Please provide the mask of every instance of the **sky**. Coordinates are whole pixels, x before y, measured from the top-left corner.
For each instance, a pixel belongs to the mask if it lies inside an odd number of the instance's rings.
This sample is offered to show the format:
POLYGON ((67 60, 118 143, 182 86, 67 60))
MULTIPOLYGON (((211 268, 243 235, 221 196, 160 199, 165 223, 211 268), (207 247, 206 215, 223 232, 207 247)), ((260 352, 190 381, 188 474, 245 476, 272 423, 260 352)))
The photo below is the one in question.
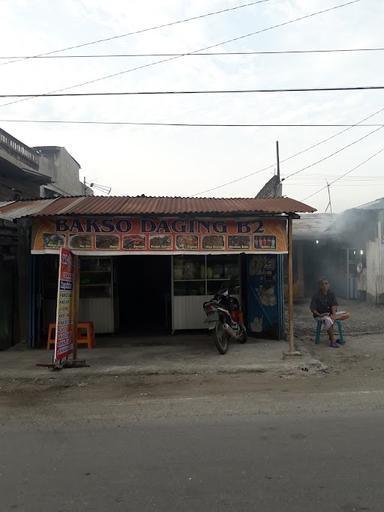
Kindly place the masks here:
MULTIPOLYGON (((343 127, 253 127, 249 128, 138 126, 12 123, 5 120, 45 120, 208 123, 311 123, 354 124, 384 107, 384 90, 352 91, 201 95, 39 98, 3 105, 16 100, 0 99, 0 127, 30 146, 64 146, 81 165, 81 178, 112 188, 112 195, 150 195, 220 197, 254 197, 275 171, 274 167, 258 172, 276 161, 275 144, 279 142, 284 195, 301 200, 323 212, 329 203, 326 185, 371 157, 384 147, 384 127, 369 135, 376 128, 356 126, 337 136, 343 127), (312 145, 316 147, 296 157, 284 160, 312 145), (234 180, 238 181, 226 186, 219 186, 234 180)), ((383 51, 371 52, 192 57, 187 56, 72 89, 68 92, 246 89, 265 88, 306 88, 384 85, 383 51)), ((245 0, 88 0, 0 0, 1 24, 0 45, 2 57, 34 55, 244 4, 245 0)), ((348 0, 269 0, 261 3, 225 13, 59 53, 65 55, 128 53, 177 53, 190 52, 341 4, 348 0)), ((384 6, 383 0, 361 0, 354 4, 217 47, 211 51, 254 51, 384 47, 382 25, 384 6)), ((29 59, 0 66, 0 94, 35 94, 60 89, 157 61, 159 57, 136 57, 132 58, 76 59, 29 59)), ((338 212, 384 196, 383 152, 372 158, 349 175, 330 186, 333 211, 338 212)), ((366 122, 384 124, 384 110, 366 122)))

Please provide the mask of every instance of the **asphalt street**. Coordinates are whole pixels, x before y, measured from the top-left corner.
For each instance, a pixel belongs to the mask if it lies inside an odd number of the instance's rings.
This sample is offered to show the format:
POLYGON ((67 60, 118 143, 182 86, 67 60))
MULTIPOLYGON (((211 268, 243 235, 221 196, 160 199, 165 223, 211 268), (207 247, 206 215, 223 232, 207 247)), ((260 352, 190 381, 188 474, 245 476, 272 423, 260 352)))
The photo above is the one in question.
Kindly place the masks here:
POLYGON ((325 512, 382 511, 384 507, 383 388, 334 392, 327 389, 316 392, 316 386, 321 387, 321 381, 312 381, 311 394, 305 393, 305 382, 266 383, 256 390, 255 376, 231 380, 226 376, 213 386, 207 379, 196 392, 198 379, 179 385, 171 380, 162 385, 140 386, 128 392, 112 386, 108 394, 102 386, 94 390, 87 386, 54 391, 51 395, 32 400, 27 393, 9 395, 0 404, 0 510, 33 512, 114 511, 206 511, 325 512), (232 391, 237 382, 239 391, 232 391))

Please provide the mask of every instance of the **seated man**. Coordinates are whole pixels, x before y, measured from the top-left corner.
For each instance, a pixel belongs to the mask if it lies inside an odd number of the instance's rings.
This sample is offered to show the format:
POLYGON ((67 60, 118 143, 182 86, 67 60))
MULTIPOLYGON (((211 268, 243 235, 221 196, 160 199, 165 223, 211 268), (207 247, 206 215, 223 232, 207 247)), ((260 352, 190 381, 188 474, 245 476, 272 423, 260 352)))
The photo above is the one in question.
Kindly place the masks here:
POLYGON ((329 283, 327 279, 322 278, 319 282, 319 291, 315 293, 311 300, 310 309, 312 311, 313 315, 316 320, 321 319, 324 327, 328 334, 330 343, 329 347, 336 348, 340 347, 339 340, 335 339, 333 327, 335 320, 346 320, 350 315, 345 311, 337 312, 338 303, 335 294, 330 290, 329 283))

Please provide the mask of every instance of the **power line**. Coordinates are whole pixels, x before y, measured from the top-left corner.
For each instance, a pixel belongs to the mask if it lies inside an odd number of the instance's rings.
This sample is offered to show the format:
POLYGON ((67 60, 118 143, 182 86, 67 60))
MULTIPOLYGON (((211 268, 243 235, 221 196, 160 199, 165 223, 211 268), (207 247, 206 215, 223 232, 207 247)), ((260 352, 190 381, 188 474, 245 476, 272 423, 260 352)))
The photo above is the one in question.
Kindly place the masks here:
MULTIPOLYGON (((361 125, 365 121, 383 112, 384 112, 384 106, 378 110, 370 114, 351 126, 347 127, 340 131, 305 148, 297 152, 282 160, 281 159, 281 163, 284 163, 313 149, 345 133, 353 128, 361 125)), ((236 183, 253 176, 274 168, 276 163, 270 165, 258 170, 252 172, 216 186, 194 194, 195 196, 215 191, 229 185, 236 183)))
MULTIPOLYGON (((334 185, 335 187, 339 186, 348 187, 357 187, 355 188, 364 187, 372 187, 372 183, 348 183, 342 182, 344 183, 337 183, 334 185)), ((302 183, 304 184, 300 184, 300 186, 305 187, 313 187, 318 186, 318 183, 302 183)), ((297 187, 298 186, 297 182, 296 184, 289 184, 289 183, 285 186, 293 186, 297 187)), ((382 181, 381 183, 380 181, 380 185, 383 185, 382 181)))
POLYGON ((44 58, 53 54, 59 53, 64 51, 71 50, 118 39, 147 32, 164 28, 211 16, 220 14, 267 2, 271 0, 257 0, 249 3, 237 5, 236 6, 187 18, 182 19, 171 22, 129 32, 122 34, 83 43, 34 55, 19 57, 9 57, 12 59, 16 59, 0 64, 0 66, 29 59, 44 58))
MULTIPOLYGON (((282 181, 314 166, 326 160, 357 143, 383 128, 384 125, 363 125, 362 122, 384 111, 384 107, 367 116, 357 123, 350 125, 338 125, 341 126, 348 126, 347 128, 302 150, 282 160, 282 163, 302 154, 322 144, 355 127, 374 126, 378 126, 378 128, 327 156, 285 177, 282 181)), ((0 120, 0 122, 29 123, 47 123, 70 124, 93 124, 142 125, 152 125, 157 126, 170 125, 163 123, 139 123, 117 122, 78 121, 50 120, 0 120)), ((274 163, 263 168, 219 185, 192 195, 195 196, 216 190, 243 180, 271 169, 276 165, 274 163)), ((337 125, 291 125, 287 124, 283 125, 231 125, 214 125, 210 124, 206 125, 199 124, 191 125, 182 124, 181 126, 278 126, 276 127, 287 126, 339 126, 337 125)), ((170 126, 180 126, 177 122, 170 126)))
MULTIPOLYGON (((199 127, 252 128, 256 127, 265 128, 284 128, 288 127, 301 128, 306 128, 311 127, 315 128, 332 127, 346 127, 350 128, 357 127, 384 127, 384 123, 355 124, 337 123, 221 123, 200 123, 156 122, 140 122, 118 121, 103 121, 81 120, 48 120, 26 119, 0 119, 1 123, 15 123, 58 124, 113 125, 131 126, 176 127, 199 127)), ((326 139, 327 141, 339 134, 339 133, 326 139)))
POLYGON ((25 60, 26 59, 34 59, 38 60, 43 59, 72 59, 95 58, 122 58, 165 57, 172 57, 176 56, 193 57, 228 56, 242 56, 265 55, 298 54, 347 53, 358 52, 369 52, 384 51, 384 47, 365 47, 361 48, 325 49, 291 50, 266 50, 248 51, 226 52, 204 52, 187 54, 179 53, 131 53, 109 54, 91 54, 69 55, 47 55, 47 54, 32 56, 0 56, 0 60, 11 59, 25 60))
POLYGON ((301 200, 304 201, 310 198, 324 190, 329 186, 344 178, 346 176, 362 166, 369 161, 384 151, 384 147, 378 151, 371 155, 366 159, 343 174, 339 176, 339 177, 332 181, 327 185, 321 188, 315 192, 305 197, 305 198, 301 200))
MULTIPOLYGON (((368 176, 364 175, 356 175, 351 177, 347 179, 354 182, 359 182, 363 181, 370 182, 378 180, 384 180, 384 174, 383 176, 377 175, 372 175, 368 176)), ((310 175, 303 176, 299 176, 296 178, 303 178, 307 180, 310 178, 319 178, 324 179, 324 174, 308 174, 310 175)), ((334 178, 339 176, 337 175, 329 175, 326 177, 330 178, 334 178)), ((292 186, 297 186, 298 184, 302 185, 304 183, 299 183, 295 182, 297 183, 291 183, 292 186)), ((313 181, 314 182, 306 183, 307 184, 313 185, 318 183, 313 181)), ((291 184, 287 183, 286 186, 290 185, 291 184)))
MULTIPOLYGON (((384 181, 384 176, 376 176, 372 178, 357 177, 353 177, 345 178, 345 181, 348 181, 350 186, 359 186, 365 184, 371 187, 373 183, 384 181)), ((287 182, 284 186, 315 186, 319 185, 319 182, 324 180, 324 174, 317 179, 309 180, 313 175, 307 175, 302 177, 306 180, 304 181, 295 181, 287 182)), ((327 178, 331 179, 338 176, 327 175, 327 178)))
POLYGON ((296 88, 276 88, 244 89, 233 89, 229 90, 225 89, 211 90, 175 90, 153 91, 122 91, 118 92, 114 91, 94 92, 56 93, 26 94, 0 94, 0 98, 20 98, 63 97, 85 97, 94 96, 98 97, 105 96, 127 96, 148 95, 152 96, 161 95, 188 95, 223 94, 239 94, 262 93, 279 93, 302 92, 342 92, 351 91, 374 90, 384 90, 384 85, 369 85, 367 86, 352 86, 330 87, 296 88))
MULTIPOLYGON (((190 54, 206 51, 223 45, 242 40, 249 37, 253 36, 300 21, 313 17, 317 15, 333 11, 359 2, 362 0, 351 0, 348 2, 341 4, 322 10, 318 11, 280 23, 246 34, 226 40, 183 54, 176 56, 163 59, 124 70, 119 72, 106 75, 90 80, 48 92, 45 94, 51 94, 61 92, 86 85, 88 85, 111 78, 156 65, 176 60, 190 54)), ((23 98, 0 105, 2 107, 28 100, 28 98, 23 98)))
POLYGON ((334 152, 320 159, 296 171, 289 174, 280 181, 284 181, 291 177, 296 175, 318 164, 323 162, 336 155, 340 153, 346 149, 358 143, 372 135, 377 132, 383 129, 383 127, 379 127, 365 135, 354 141, 340 148, 334 152))

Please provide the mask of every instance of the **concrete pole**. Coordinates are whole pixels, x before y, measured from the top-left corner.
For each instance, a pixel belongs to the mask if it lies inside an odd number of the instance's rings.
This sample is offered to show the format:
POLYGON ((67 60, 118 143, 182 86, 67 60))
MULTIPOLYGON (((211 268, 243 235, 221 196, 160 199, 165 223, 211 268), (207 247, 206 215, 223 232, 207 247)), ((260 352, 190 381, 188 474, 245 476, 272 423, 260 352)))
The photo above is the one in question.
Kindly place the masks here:
POLYGON ((279 141, 276 141, 276 152, 277 170, 277 176, 280 182, 280 165, 279 148, 279 141))
POLYGON ((288 219, 288 344, 289 346, 288 351, 292 354, 294 351, 294 334, 293 311, 293 255, 292 232, 292 219, 290 216, 288 219))
POLYGON ((378 272, 376 278, 376 304, 381 304, 381 296, 383 292, 382 287, 382 282, 383 278, 382 273, 382 256, 381 252, 382 242, 381 238, 382 228, 382 221, 379 213, 377 228, 378 229, 377 236, 378 259, 378 272))

